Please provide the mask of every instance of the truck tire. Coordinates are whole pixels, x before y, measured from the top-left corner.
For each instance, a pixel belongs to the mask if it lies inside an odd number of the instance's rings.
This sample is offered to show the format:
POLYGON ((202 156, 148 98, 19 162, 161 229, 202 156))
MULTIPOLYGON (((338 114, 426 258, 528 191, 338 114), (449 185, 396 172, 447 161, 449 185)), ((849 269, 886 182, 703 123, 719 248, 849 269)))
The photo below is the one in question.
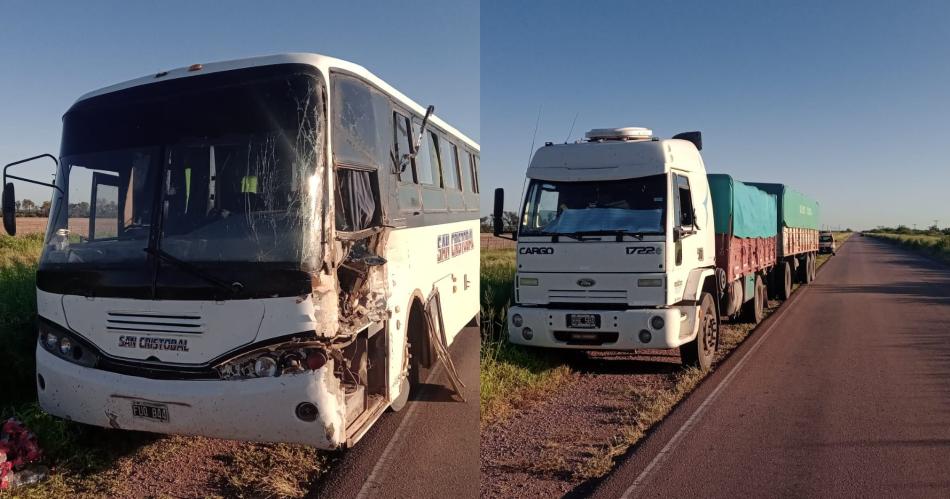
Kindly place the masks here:
POLYGON ((782 265, 782 277, 783 283, 779 290, 779 297, 783 300, 788 300, 792 293, 793 280, 791 262, 785 261, 782 265))
POLYGON ((703 292, 700 299, 699 313, 697 317, 698 331, 695 340, 680 346, 681 361, 684 366, 697 367, 702 370, 708 370, 712 364, 718 342, 719 328, 719 320, 717 316, 713 296, 707 292, 703 292))
POLYGON ((759 323, 763 318, 767 299, 765 286, 760 275, 756 273, 754 288, 754 294, 752 299, 746 302, 743 306, 743 319, 747 322, 754 324, 759 323))

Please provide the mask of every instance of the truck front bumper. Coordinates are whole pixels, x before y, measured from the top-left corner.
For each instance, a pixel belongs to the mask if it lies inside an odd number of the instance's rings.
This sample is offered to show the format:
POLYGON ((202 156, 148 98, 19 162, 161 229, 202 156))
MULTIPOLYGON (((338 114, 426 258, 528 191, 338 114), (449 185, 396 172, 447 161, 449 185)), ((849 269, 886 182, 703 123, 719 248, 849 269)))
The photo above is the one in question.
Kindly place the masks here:
POLYGON ((695 339, 698 306, 682 306, 658 309, 595 310, 573 309, 555 309, 534 307, 512 306, 508 312, 509 342, 521 345, 552 348, 619 350, 650 349, 664 349, 675 348, 695 339), (596 314, 599 318, 599 327, 585 328, 569 327, 568 317, 572 314, 596 314), (654 317, 662 318, 662 327, 654 328, 654 317), (515 325, 515 316, 520 316, 520 326, 515 325))
POLYGON ((305 444, 324 449, 334 449, 343 445, 345 438, 343 399, 341 390, 330 369, 331 363, 316 371, 270 378, 239 380, 159 380, 123 375, 69 363, 38 346, 36 355, 39 404, 46 412, 62 418, 98 426, 170 434, 200 435, 219 438, 269 442, 281 442, 305 444), (133 415, 133 403, 157 404, 167 407, 167 421, 162 422, 133 415), (297 417, 297 406, 303 403, 314 404, 318 413, 314 421, 305 421, 297 417))

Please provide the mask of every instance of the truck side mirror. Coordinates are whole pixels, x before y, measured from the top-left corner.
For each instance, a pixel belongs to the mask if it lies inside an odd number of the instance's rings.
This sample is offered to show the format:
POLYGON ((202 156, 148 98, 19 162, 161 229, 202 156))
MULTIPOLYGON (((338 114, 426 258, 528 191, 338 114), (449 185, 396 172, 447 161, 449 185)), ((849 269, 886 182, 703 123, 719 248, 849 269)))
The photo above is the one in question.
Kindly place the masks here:
POLYGON ((503 221, 504 193, 504 188, 496 188, 494 192, 493 228, 493 233, 496 237, 500 235, 502 231, 503 221))
POLYGON ((672 235, 673 241, 674 243, 680 241, 682 238, 682 228, 678 226, 674 226, 672 230, 672 235))
POLYGON ((5 231, 13 237, 16 233, 16 201, 14 184, 9 182, 4 185, 2 196, 2 205, 3 223, 5 231))

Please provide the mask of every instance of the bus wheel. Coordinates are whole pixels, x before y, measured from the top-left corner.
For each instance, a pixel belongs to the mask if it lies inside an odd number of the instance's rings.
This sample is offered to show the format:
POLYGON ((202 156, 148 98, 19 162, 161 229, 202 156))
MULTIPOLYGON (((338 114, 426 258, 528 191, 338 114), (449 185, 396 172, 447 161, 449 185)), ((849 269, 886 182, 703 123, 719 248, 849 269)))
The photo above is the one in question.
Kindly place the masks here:
POLYGON ((754 294, 751 300, 747 301, 744 305, 743 315, 745 321, 755 324, 759 323, 763 319, 766 306, 766 290, 760 274, 755 276, 754 290, 754 294))
POLYGON ((681 359, 684 366, 697 367, 702 370, 706 370, 711 367, 716 349, 719 332, 719 323, 716 313, 713 297, 708 293, 704 292, 701 297, 699 314, 697 320, 699 326, 696 338, 692 341, 680 346, 681 359))
POLYGON ((787 260, 782 264, 783 272, 782 270, 783 285, 780 289, 780 295, 779 297, 783 300, 788 300, 792 293, 792 284, 793 284, 791 264, 787 260))

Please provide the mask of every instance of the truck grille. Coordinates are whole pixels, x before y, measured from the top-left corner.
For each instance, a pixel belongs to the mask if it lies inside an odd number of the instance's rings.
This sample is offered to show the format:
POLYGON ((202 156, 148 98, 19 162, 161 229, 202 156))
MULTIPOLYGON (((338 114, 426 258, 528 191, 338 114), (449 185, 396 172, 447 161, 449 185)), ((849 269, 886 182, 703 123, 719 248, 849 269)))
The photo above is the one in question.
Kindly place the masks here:
POLYGON ((575 290, 549 290, 548 295, 549 302, 555 303, 560 302, 582 302, 605 303, 621 303, 626 304, 628 299, 627 290, 575 290))
POLYGON ((202 334, 201 315, 193 314, 174 315, 143 312, 135 312, 117 311, 108 313, 106 324, 106 330, 118 332, 161 333, 196 334, 202 334))

